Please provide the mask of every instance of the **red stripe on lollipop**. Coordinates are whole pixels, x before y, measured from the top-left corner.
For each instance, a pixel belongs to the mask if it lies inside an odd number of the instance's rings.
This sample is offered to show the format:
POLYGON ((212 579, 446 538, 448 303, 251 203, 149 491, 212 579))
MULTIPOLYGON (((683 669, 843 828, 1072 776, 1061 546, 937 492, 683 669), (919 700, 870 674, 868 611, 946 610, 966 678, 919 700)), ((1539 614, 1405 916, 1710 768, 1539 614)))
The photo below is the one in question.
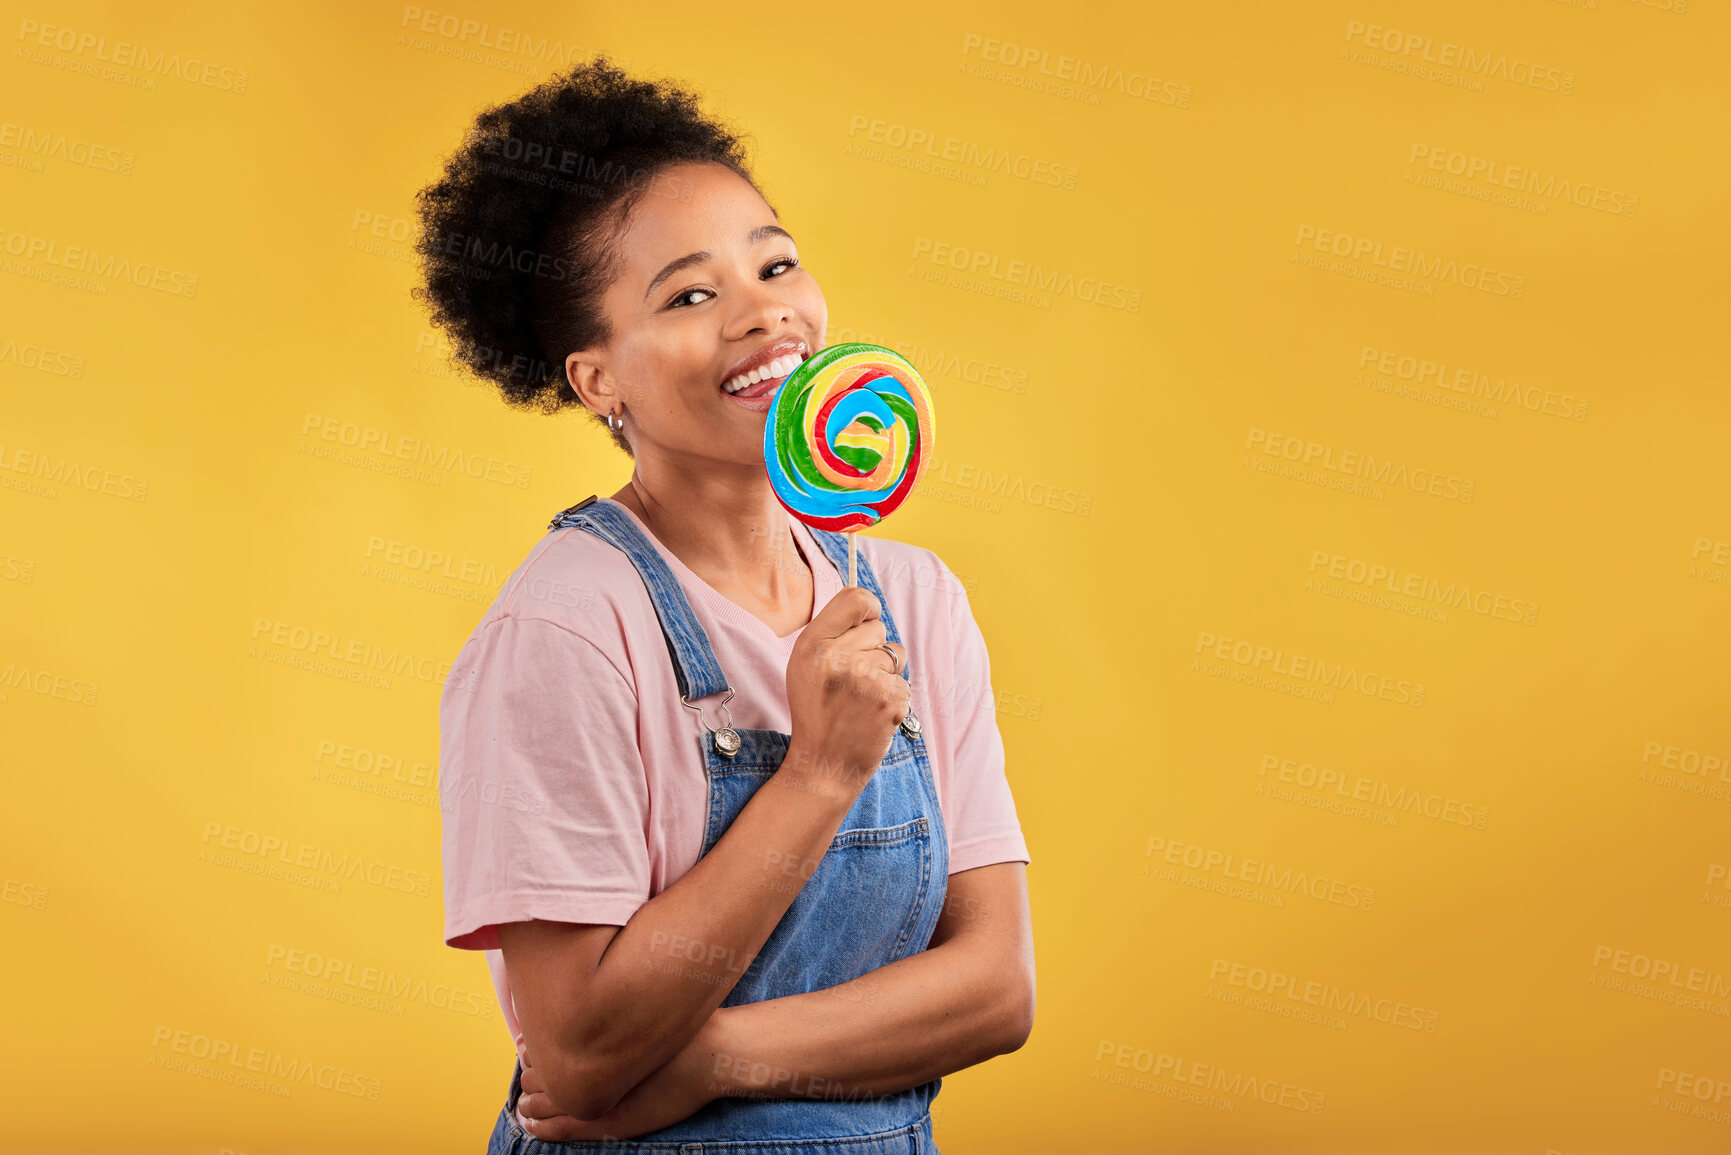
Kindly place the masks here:
POLYGON ((887 347, 850 341, 820 351, 792 372, 774 398, 764 432, 764 454, 775 496, 790 513, 815 529, 841 532, 847 539, 847 586, 856 585, 857 530, 872 527, 896 509, 913 489, 933 447, 932 404, 926 385, 916 368, 902 355, 887 347), (882 456, 870 470, 842 458, 831 443, 830 425, 836 420, 841 399, 886 377, 907 388, 915 414, 906 433, 911 444, 901 449, 902 431, 872 427, 874 419, 856 416, 836 438, 855 457, 872 456, 862 451, 889 440, 893 453, 908 453, 892 490, 868 505, 861 490, 854 491, 851 510, 837 515, 827 512, 857 480, 869 481, 892 464, 882 456), (823 476, 809 479, 799 469, 817 467, 823 476))
MULTIPOLYGON (((815 424, 819 431, 827 429, 828 418, 835 407, 852 392, 879 378, 890 375, 886 370, 875 367, 867 367, 854 382, 832 394, 819 410, 815 424)), ((826 437, 820 439, 817 448, 822 460, 832 468, 846 476, 861 478, 870 476, 871 470, 861 469, 836 455, 826 437)))
POLYGON ((919 439, 915 438, 912 445, 909 460, 896 489, 880 503, 880 508, 896 509, 913 485, 920 468, 921 457, 919 439))

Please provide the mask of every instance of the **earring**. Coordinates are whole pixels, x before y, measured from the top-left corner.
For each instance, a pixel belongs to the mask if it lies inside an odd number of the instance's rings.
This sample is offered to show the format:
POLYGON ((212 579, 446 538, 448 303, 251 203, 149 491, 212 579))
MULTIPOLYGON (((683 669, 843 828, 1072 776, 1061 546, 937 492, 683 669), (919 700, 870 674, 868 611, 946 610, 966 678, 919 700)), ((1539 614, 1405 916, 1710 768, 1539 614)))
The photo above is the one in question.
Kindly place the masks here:
POLYGON ((617 425, 615 425, 614 413, 610 411, 605 415, 608 426, 611 432, 616 435, 622 433, 623 429, 623 423, 622 406, 617 425))

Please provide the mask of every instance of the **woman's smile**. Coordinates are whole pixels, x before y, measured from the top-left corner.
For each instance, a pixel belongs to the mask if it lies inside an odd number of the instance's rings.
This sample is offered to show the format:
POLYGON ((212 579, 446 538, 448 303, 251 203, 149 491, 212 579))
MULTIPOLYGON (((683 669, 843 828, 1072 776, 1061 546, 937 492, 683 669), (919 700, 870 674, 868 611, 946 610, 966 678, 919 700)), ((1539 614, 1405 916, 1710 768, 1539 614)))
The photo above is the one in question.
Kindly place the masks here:
POLYGON ((720 386, 724 395, 735 404, 755 412, 767 413, 777 390, 798 365, 810 357, 811 350, 807 342, 799 338, 784 338, 767 343, 729 369, 720 386))
POLYGON ((773 209, 749 180, 724 165, 684 160, 666 169, 666 182, 690 193, 682 199, 642 196, 622 223, 612 246, 614 278, 601 297, 610 321, 608 338, 565 357, 571 386, 595 413, 622 412, 641 478, 667 477, 685 472, 684 461, 727 462, 740 483, 758 490, 751 500, 777 510, 763 465, 762 426, 778 388, 799 365, 822 348, 829 314, 819 283, 799 259, 794 237, 778 223, 773 209))

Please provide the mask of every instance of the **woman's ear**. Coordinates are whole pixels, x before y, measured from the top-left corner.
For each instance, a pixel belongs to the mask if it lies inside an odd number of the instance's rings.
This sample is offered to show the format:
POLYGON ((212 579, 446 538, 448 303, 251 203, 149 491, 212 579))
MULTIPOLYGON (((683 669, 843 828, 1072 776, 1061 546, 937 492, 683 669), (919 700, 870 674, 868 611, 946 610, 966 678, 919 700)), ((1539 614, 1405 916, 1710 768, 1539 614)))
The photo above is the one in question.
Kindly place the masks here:
POLYGON ((614 380, 601 367, 598 350, 582 350, 569 355, 565 364, 567 386, 584 406, 595 413, 604 415, 616 410, 618 398, 614 380))

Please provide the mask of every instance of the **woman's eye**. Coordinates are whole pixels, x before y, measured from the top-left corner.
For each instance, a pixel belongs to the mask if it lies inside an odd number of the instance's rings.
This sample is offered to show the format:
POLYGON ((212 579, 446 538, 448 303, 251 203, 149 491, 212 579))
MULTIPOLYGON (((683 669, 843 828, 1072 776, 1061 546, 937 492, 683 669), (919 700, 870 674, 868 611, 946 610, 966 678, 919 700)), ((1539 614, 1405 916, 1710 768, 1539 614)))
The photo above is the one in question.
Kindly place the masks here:
POLYGON ((682 303, 693 294, 709 294, 710 290, 698 288, 693 288, 684 291, 678 295, 669 302, 670 306, 675 307, 680 307, 682 303))
MULTIPOLYGON (((775 260, 763 270, 765 277, 782 275, 782 272, 798 265, 797 256, 775 260)), ((684 307, 691 302, 687 300, 694 294, 713 296, 712 290, 694 287, 686 290, 669 300, 669 307, 684 307)))

